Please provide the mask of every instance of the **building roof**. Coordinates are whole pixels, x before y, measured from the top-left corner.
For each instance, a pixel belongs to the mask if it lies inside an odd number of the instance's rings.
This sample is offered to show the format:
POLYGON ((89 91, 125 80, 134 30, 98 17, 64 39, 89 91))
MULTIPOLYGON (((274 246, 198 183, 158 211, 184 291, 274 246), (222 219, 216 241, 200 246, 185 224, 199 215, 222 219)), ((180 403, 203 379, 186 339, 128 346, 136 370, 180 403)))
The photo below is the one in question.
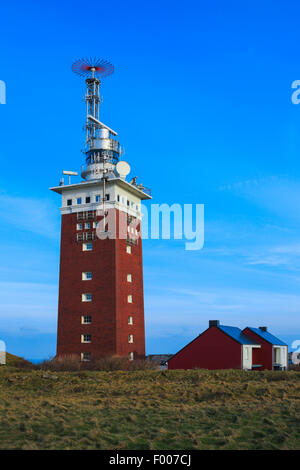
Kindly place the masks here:
POLYGON ((262 338, 266 341, 272 344, 272 345, 276 345, 287 346, 287 344, 282 341, 267 331, 264 331, 259 328, 248 327, 249 329, 250 330, 262 338))
POLYGON ((259 345, 259 343, 258 343, 242 332, 242 330, 237 327, 219 325, 218 328, 236 341, 243 345, 259 345))
MULTIPOLYGON (((106 183, 108 185, 111 183, 117 184, 143 200, 148 199, 152 199, 151 195, 150 195, 145 192, 147 189, 143 190, 134 185, 133 185, 121 178, 114 177, 108 179, 106 183)), ((82 188, 84 187, 97 186, 101 185, 103 183, 101 179, 96 179, 92 180, 83 181, 73 184, 66 184, 54 187, 48 188, 57 193, 61 194, 65 191, 82 188)))
MULTIPOLYGON (((237 342, 242 345, 249 345, 261 347, 261 345, 257 342, 242 332, 243 331, 236 327, 227 326, 219 325, 218 326, 214 326, 222 331, 237 342)), ((187 344, 168 359, 169 360, 173 359, 176 356, 183 350, 188 347, 188 346, 199 338, 212 327, 209 327, 209 328, 205 330, 199 335, 187 344)))

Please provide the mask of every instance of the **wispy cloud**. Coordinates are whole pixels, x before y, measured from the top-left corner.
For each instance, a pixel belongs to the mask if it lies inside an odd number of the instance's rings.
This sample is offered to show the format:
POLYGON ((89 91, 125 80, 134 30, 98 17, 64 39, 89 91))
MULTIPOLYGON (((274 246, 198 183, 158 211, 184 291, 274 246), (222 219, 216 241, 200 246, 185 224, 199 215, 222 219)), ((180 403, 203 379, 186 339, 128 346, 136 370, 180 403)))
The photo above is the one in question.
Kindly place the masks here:
POLYGON ((218 189, 222 191, 229 191, 233 193, 237 196, 246 198, 255 204, 281 217, 294 219, 300 222, 300 213, 298 201, 300 201, 300 181, 284 176, 272 176, 272 177, 253 179, 238 182, 222 186, 218 189))
POLYGON ((21 282, 0 282, 0 295, 1 299, 0 310, 0 331, 11 331, 18 332, 25 329, 37 329, 44 332, 50 329, 54 330, 57 313, 57 286, 52 284, 31 283, 21 282))
POLYGON ((50 238, 56 238, 59 236, 58 213, 58 208, 48 200, 29 198, 16 197, 5 194, 0 194, 0 213, 1 221, 14 227, 20 230, 24 230, 50 238))
POLYGON ((291 243, 291 244, 275 246, 271 247, 266 247, 262 250, 261 248, 256 250, 252 255, 247 257, 247 260, 250 265, 261 265, 277 267, 281 266, 291 270, 300 270, 300 244, 295 244, 291 243))
POLYGON ((266 323, 275 333, 297 331, 300 336, 300 295, 259 290, 234 288, 229 289, 217 288, 200 288, 198 289, 166 289, 160 292, 158 291, 148 298, 146 304, 146 310, 150 313, 147 317, 147 324, 151 334, 155 334, 160 330, 162 334, 167 332, 171 334, 176 334, 181 332, 183 328, 193 335, 207 326, 209 319, 218 319, 224 324, 230 324, 242 327, 247 325, 258 326, 262 323, 266 323), (284 317, 284 326, 282 320, 284 317))

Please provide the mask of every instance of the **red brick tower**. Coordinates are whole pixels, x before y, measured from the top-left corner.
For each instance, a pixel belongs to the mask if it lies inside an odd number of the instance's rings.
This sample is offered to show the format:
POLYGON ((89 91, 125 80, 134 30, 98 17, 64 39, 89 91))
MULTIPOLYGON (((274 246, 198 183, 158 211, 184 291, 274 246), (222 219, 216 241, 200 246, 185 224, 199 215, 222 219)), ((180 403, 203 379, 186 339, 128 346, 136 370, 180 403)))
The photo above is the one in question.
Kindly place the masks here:
POLYGON ((86 163, 81 172, 84 181, 74 184, 65 184, 61 181, 60 185, 50 189, 62 195, 62 208, 59 295, 57 349, 57 356, 77 355, 84 361, 111 355, 126 356, 130 359, 143 358, 145 353, 142 247, 141 230, 141 200, 152 199, 148 191, 141 184, 137 185, 135 177, 129 183, 125 179, 131 168, 125 161, 119 161, 121 150, 119 143, 116 139, 117 133, 99 121, 100 85, 99 77, 108 74, 109 63, 99 61, 93 64, 79 62, 80 74, 86 74, 87 93, 85 98, 87 103, 86 144, 85 151, 86 163))

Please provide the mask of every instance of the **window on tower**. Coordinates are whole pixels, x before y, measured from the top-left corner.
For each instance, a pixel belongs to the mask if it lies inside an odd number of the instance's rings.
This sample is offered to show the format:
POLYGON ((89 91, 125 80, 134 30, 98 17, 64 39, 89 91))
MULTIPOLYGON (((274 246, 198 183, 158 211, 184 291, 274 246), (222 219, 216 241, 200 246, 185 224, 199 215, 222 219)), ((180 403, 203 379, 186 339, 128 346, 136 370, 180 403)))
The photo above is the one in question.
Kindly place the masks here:
POLYGON ((81 323, 84 324, 91 324, 92 320, 92 317, 91 316, 83 315, 81 318, 81 323))
POLYGON ((132 316, 128 316, 128 325, 133 325, 133 317, 132 316))
POLYGON ((131 274, 127 274, 127 282, 132 282, 132 275, 131 274))
POLYGON ((93 245, 90 241, 90 243, 83 243, 82 248, 83 251, 91 251, 93 249, 93 245))
POLYGON ((92 278, 92 272, 82 272, 82 280, 91 280, 92 278))
POLYGON ((133 343, 133 336, 131 333, 128 337, 128 341, 129 343, 133 343))
POLYGON ((91 353, 89 352, 84 352, 82 353, 81 354, 81 361, 85 361, 84 362, 92 360, 91 359, 91 353))
POLYGON ((91 343, 91 335, 89 334, 84 334, 82 335, 81 336, 81 342, 84 343, 91 343))
POLYGON ((89 222, 85 223, 85 229, 91 229, 91 224, 92 223, 89 222))
POLYGON ((131 247, 132 246, 128 245, 126 247, 126 252, 129 254, 131 254, 131 247))
POLYGON ((80 197, 78 198, 77 199, 77 205, 81 204, 82 202, 82 198, 80 197))
POLYGON ((78 223, 77 226, 77 230, 82 230, 83 228, 83 224, 82 223, 78 223))
POLYGON ((130 361, 134 360, 134 354, 135 353, 131 352, 129 354, 129 359, 130 361))
POLYGON ((68 199, 67 202, 67 206, 71 206, 72 204, 72 199, 68 199))
POLYGON ((101 200, 101 196, 100 195, 96 195, 95 197, 95 201, 98 202, 102 201, 101 200))
POLYGON ((90 293, 83 293, 82 296, 82 302, 91 302, 92 300, 92 294, 90 293))
POLYGON ((90 197, 86 197, 86 203, 90 203, 91 202, 91 198, 90 197))
POLYGON ((106 201, 110 200, 110 194, 106 194, 105 197, 106 201))
POLYGON ((127 299, 128 301, 128 303, 132 303, 132 295, 128 295, 127 299))

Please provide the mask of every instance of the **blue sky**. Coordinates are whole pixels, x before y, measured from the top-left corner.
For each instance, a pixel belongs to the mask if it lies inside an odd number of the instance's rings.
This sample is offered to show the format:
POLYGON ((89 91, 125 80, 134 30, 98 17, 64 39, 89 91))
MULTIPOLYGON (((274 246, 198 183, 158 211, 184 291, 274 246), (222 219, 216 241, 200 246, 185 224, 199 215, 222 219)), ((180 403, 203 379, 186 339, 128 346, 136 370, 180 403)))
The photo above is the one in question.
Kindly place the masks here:
POLYGON ((295 1, 204 1, 101 2, 16 1, 1 5, 0 77, 7 85, 7 105, 0 105, 0 226, 2 237, 0 248, 0 339, 5 340, 9 351, 30 358, 46 358, 55 354, 60 230, 59 197, 47 189, 57 184, 63 169, 79 170, 82 160, 84 112, 84 82, 70 71, 72 61, 80 57, 97 56, 109 59, 115 64, 115 74, 103 83, 101 90, 104 100, 100 111, 102 120, 117 131, 133 171, 152 191, 154 203, 205 204, 205 245, 201 251, 185 251, 184 241, 144 240, 144 276, 147 353, 173 353, 206 328, 209 319, 220 319, 221 323, 242 327, 267 324, 272 332, 289 342, 300 338, 300 106, 291 103, 292 82, 300 78, 299 44, 300 38, 300 4, 295 1))

